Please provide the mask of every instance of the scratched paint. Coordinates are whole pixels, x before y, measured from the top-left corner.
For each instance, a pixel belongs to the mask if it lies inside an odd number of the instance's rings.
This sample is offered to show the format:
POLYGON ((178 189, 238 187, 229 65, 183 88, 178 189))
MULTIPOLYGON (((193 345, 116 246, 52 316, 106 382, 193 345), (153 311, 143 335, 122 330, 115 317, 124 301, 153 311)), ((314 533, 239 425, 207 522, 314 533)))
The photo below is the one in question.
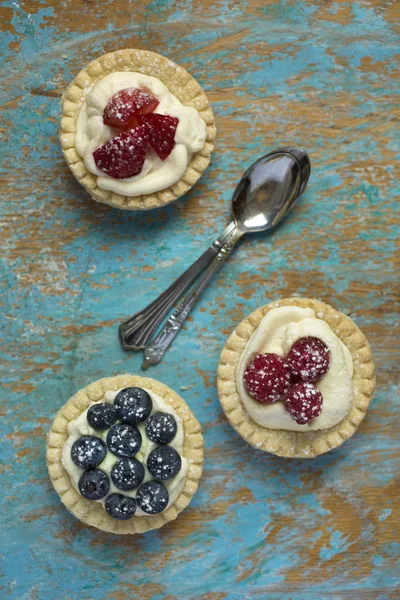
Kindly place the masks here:
POLYGON ((13 599, 153 599, 184 600, 398 598, 400 583, 398 529, 400 517, 398 498, 399 430, 398 349, 392 334, 396 322, 398 231, 396 212, 398 144, 398 47, 395 15, 392 2, 219 1, 202 3, 153 0, 137 11, 120 0, 105 2, 6 0, 1 3, 3 74, 0 96, 3 107, 1 215, 2 257, 3 396, 1 430, 1 521, 2 597, 13 599), (275 233, 245 240, 208 289, 161 365, 149 373, 182 393, 202 423, 206 446, 204 479, 189 509, 164 529, 131 539, 112 538, 83 526, 63 509, 46 476, 44 437, 55 411, 77 390, 96 378, 123 372, 139 372, 141 356, 123 353, 117 340, 117 322, 146 305, 190 264, 227 224, 231 192, 244 169, 263 152, 288 143, 303 145, 310 153, 313 169, 308 191, 298 207, 275 233), (378 371, 378 391, 360 431, 337 451, 310 462, 284 460, 254 451, 241 440, 223 418, 215 390, 215 370, 225 338, 244 316, 266 301, 296 294, 317 297, 352 315, 371 341, 378 371), (79 69, 93 57, 124 46, 154 49, 183 65, 204 85, 217 117, 218 141, 210 169, 186 198, 154 213, 130 214, 94 204, 71 177, 63 161, 57 138, 60 94, 79 69))

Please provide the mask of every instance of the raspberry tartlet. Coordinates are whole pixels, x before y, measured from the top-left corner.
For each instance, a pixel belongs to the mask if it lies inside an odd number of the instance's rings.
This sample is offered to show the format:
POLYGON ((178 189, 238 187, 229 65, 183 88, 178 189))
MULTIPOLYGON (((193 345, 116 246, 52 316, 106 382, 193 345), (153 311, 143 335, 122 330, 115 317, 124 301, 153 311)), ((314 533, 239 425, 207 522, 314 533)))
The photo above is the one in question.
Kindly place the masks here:
POLYGON ((198 180, 210 162, 216 131, 213 113, 203 89, 189 73, 165 57, 146 50, 126 49, 104 55, 88 64, 74 79, 63 95, 60 136, 64 156, 73 174, 95 200, 125 210, 146 210, 166 205, 186 193, 198 180))
POLYGON ((48 435, 46 458, 51 481, 66 508, 81 521, 104 531, 119 534, 136 534, 158 528, 175 519, 188 505, 197 489, 202 472, 203 458, 203 441, 200 425, 183 399, 165 385, 152 379, 128 375, 122 375, 96 381, 78 392, 61 408, 55 417, 48 435))
POLYGON ((285 457, 312 458, 337 447, 354 434, 364 417, 373 395, 375 383, 374 368, 370 347, 365 337, 352 319, 319 300, 303 298, 289 298, 261 307, 241 322, 228 339, 221 354, 218 369, 218 392, 222 407, 231 425, 248 443, 261 450, 285 457))

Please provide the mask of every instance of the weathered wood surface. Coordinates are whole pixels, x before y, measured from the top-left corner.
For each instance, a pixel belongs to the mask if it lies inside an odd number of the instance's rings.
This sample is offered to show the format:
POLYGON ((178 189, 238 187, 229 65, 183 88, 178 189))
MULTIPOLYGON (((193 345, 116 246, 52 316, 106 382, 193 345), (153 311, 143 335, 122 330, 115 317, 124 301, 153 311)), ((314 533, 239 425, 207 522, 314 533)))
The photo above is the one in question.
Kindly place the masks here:
POLYGON ((3 380, 1 438, 2 599, 152 599, 156 600, 291 599, 399 599, 399 441, 398 346, 395 333, 398 322, 398 132, 398 9, 392 1, 207 1, 98 2, 75 0, 2 0, 0 11, 2 50, 2 261, 3 380), (246 239, 209 288, 166 357, 150 374, 181 392, 203 424, 207 451, 203 483, 190 508, 174 523, 143 537, 118 539, 84 527, 64 510, 49 483, 44 460, 46 431, 56 410, 73 392, 100 376, 139 371, 141 356, 123 353, 117 341, 118 321, 149 302, 192 262, 227 224, 231 192, 245 167, 267 150, 290 143, 304 146, 310 153, 313 169, 308 190, 300 205, 272 236, 246 239), (315 296, 351 314, 369 338, 376 358, 378 389, 367 418, 356 435, 339 450, 310 462, 282 460, 253 450, 238 437, 223 417, 215 390, 216 366, 223 341, 238 321, 263 302, 296 294, 315 296), (218 136, 212 163, 203 179, 183 200, 156 212, 132 215, 93 203, 68 172, 57 139, 60 94, 79 69, 93 57, 121 47, 138 47, 158 51, 186 67, 204 86, 216 113, 218 136))

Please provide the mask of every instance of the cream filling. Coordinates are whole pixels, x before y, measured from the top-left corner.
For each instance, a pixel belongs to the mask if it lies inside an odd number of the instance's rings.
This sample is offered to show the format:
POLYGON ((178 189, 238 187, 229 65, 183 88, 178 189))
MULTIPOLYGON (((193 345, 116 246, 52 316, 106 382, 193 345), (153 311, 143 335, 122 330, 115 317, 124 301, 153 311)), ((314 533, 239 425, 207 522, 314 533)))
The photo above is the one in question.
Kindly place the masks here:
POLYGON ((184 106, 158 78, 134 72, 114 72, 99 81, 88 93, 79 113, 75 141, 75 149, 83 159, 87 169, 97 177, 97 184, 99 188, 130 197, 154 193, 167 188, 179 181, 185 172, 193 153, 200 151, 204 147, 206 136, 206 125, 195 108, 184 106), (154 112, 173 116, 179 119, 175 137, 175 145, 169 157, 163 161, 153 152, 148 152, 142 172, 134 177, 123 179, 114 179, 97 169, 93 156, 94 151, 119 133, 117 129, 104 125, 103 120, 104 109, 110 98, 119 91, 126 88, 138 88, 151 92, 160 102, 154 112))
MULTIPOLYGON (((177 499, 184 487, 188 465, 188 461, 182 454, 184 435, 182 421, 173 408, 164 402, 162 398, 150 390, 144 388, 150 395, 153 402, 153 409, 151 414, 155 412, 166 412, 172 414, 177 423, 177 433, 169 445, 178 451, 182 459, 182 465, 180 471, 173 479, 163 482, 169 493, 169 503, 165 510, 177 499)), ((69 436, 63 447, 61 461, 63 466, 68 473, 73 486, 79 493, 78 482, 84 470, 74 464, 71 458, 71 449, 74 442, 84 435, 93 435, 105 440, 108 430, 98 431, 92 428, 87 421, 87 409, 77 419, 70 422, 67 427, 69 436)), ((154 479, 148 471, 146 466, 148 454, 157 446, 146 437, 144 423, 139 423, 138 428, 142 436, 142 447, 135 457, 143 463, 145 468, 144 482, 154 479)), ((111 470, 115 463, 120 459, 108 451, 105 458, 98 467, 108 475, 110 480, 110 489, 109 494, 116 493, 135 498, 137 490, 127 491, 121 490, 114 485, 110 476, 111 470)), ((100 402, 112 403, 119 390, 115 391, 107 391, 100 402)), ((146 513, 137 507, 135 516, 154 516, 146 513)), ((106 497, 97 501, 104 505, 106 497)))
POLYGON ((264 317, 246 345, 237 369, 237 388, 241 399, 248 413, 255 422, 266 428, 293 431, 321 430, 331 428, 342 420, 348 413, 352 404, 352 390, 353 360, 350 352, 324 320, 317 318, 315 313, 312 309, 293 306, 282 306, 270 310, 264 317), (330 366, 328 371, 316 385, 323 397, 323 407, 320 415, 305 425, 299 425, 286 412, 283 402, 277 402, 273 404, 261 404, 249 396, 244 387, 243 376, 246 367, 256 353, 275 353, 281 356, 286 356, 294 343, 299 339, 308 336, 319 338, 328 346, 330 353, 330 366))

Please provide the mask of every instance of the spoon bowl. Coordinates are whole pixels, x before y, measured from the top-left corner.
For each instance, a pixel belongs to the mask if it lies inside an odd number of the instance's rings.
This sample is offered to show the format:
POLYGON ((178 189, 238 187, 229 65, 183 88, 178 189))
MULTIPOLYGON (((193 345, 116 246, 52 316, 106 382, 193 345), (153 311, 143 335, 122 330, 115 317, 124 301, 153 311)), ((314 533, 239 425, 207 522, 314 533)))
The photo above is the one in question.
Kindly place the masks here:
POLYGON ((268 230, 277 225, 295 204, 306 186, 310 174, 311 166, 307 153, 301 149, 283 148, 264 156, 251 165, 243 175, 233 194, 232 201, 232 212, 235 224, 242 234, 268 230))

